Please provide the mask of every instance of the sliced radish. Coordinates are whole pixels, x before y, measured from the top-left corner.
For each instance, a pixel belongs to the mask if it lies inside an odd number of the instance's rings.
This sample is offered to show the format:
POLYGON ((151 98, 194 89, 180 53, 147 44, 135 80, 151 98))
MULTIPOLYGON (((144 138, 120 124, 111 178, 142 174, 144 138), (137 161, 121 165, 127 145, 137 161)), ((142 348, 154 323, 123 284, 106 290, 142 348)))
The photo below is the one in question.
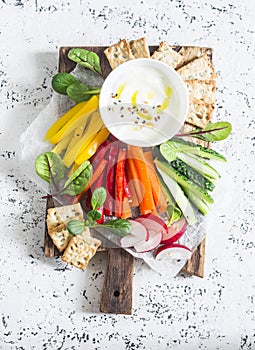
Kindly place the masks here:
POLYGON ((173 245, 164 245, 160 247, 157 251, 155 256, 157 260, 170 260, 168 259, 177 260, 186 260, 190 259, 192 254, 191 250, 187 247, 183 245, 175 244, 171 244, 173 245))
POLYGON ((128 220, 132 226, 132 229, 131 234, 125 236, 121 238, 120 244, 122 248, 127 248, 132 247, 137 243, 145 241, 149 239, 149 233, 145 226, 138 222, 134 220, 128 220))
POLYGON ((185 232, 187 227, 187 222, 185 218, 183 216, 181 219, 174 223, 169 227, 168 226, 168 231, 167 233, 163 233, 163 235, 161 243, 168 244, 168 245, 173 243, 180 239, 185 232))
POLYGON ((151 230, 157 232, 161 232, 162 236, 163 234, 167 234, 168 229, 166 223, 160 218, 152 214, 148 214, 146 215, 142 215, 136 218, 135 220, 143 225, 148 229, 146 230, 151 230))
POLYGON ((149 239, 146 241, 141 242, 134 245, 135 250, 139 253, 142 253, 150 251, 156 248, 160 244, 162 237, 162 233, 163 232, 159 231, 148 230, 149 234, 149 239))

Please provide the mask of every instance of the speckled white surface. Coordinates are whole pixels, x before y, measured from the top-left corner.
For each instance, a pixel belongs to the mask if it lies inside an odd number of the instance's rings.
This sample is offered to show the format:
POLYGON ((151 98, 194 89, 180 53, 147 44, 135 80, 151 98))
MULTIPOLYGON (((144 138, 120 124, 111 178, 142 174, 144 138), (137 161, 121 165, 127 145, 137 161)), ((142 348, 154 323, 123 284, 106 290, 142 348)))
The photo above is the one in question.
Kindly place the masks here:
POLYGON ((255 283, 254 260, 255 253, 254 234, 254 153, 255 29, 255 8, 253 0, 165 1, 119 1, 1 0, 0 5, 0 90, 1 118, 0 135, 1 230, 0 251, 0 349, 64 349, 133 349, 189 349, 226 350, 255 349, 255 283), (218 83, 216 119, 226 119, 232 122, 234 130, 232 136, 215 147, 226 154, 229 163, 220 169, 223 175, 217 190, 217 200, 208 224, 206 256, 205 279, 182 276, 167 280, 136 261, 134 281, 134 307, 132 316, 114 315, 105 315, 98 312, 106 259, 106 253, 98 254, 84 273, 65 266, 59 259, 46 259, 42 251, 45 203, 40 199, 43 193, 21 173, 16 155, 19 147, 19 136, 46 105, 51 96, 50 81, 52 75, 57 71, 58 47, 64 45, 91 45, 110 44, 122 38, 135 38, 146 35, 150 44, 165 40, 170 44, 211 46, 215 48, 214 61, 219 75, 218 83))

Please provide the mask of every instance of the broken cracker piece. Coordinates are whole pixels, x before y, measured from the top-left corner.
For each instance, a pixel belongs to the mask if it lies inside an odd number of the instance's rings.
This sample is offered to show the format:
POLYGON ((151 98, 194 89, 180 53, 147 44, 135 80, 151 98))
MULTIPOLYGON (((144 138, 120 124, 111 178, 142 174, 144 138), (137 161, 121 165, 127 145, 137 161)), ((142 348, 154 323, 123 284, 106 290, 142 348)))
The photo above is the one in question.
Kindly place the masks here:
POLYGON ((210 48, 194 46, 190 46, 188 47, 183 47, 177 52, 183 57, 180 63, 178 64, 177 69, 178 69, 196 59, 206 54, 207 56, 212 54, 212 49, 210 48))
POLYGON ((186 122, 198 127, 203 128, 205 127, 212 118, 212 115, 214 110, 214 106, 213 104, 209 104, 203 101, 195 99, 190 99, 189 102, 189 109, 188 114, 186 118, 186 122))
POLYGON ((114 69, 121 64, 129 60, 134 58, 131 51, 129 43, 124 39, 119 42, 111 46, 104 50, 104 53, 106 56, 112 69, 114 69))
POLYGON ((203 55, 179 69, 177 71, 181 76, 184 80, 196 80, 194 79, 203 80, 210 80, 214 79, 218 76, 217 75, 211 62, 207 56, 208 55, 203 55))
POLYGON ((48 231, 51 231, 56 227, 73 219, 83 220, 83 211, 81 207, 80 203, 75 203, 77 204, 70 205, 51 208, 48 209, 47 213, 47 217, 46 219, 48 231))
POLYGON ((150 56, 149 48, 145 37, 135 40, 131 40, 129 43, 132 54, 134 57, 135 58, 149 58, 150 56))
POLYGON ((68 231, 65 223, 64 223, 60 225, 59 225, 50 231, 48 231, 48 233, 50 236, 54 244, 61 253, 67 246, 72 237, 72 236, 68 231))
POLYGON ((181 62, 182 58, 182 56, 174 50, 164 42, 161 42, 159 48, 155 51, 151 57, 153 59, 159 60, 160 61, 168 65, 173 68, 174 68, 181 62))
POLYGON ((90 236, 86 235, 87 236, 81 235, 75 235, 70 241, 62 257, 63 261, 70 264, 83 270, 88 264, 91 259, 95 254, 98 248, 101 244, 101 241, 90 236))

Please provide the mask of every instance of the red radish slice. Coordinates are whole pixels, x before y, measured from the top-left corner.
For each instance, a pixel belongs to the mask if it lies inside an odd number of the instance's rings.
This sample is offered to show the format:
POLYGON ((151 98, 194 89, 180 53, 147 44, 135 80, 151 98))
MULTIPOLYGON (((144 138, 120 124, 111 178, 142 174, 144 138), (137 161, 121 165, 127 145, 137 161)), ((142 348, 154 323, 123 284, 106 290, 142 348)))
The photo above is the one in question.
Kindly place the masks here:
POLYGON ((171 244, 175 242, 180 239, 185 232, 187 227, 187 222, 185 218, 183 216, 181 219, 174 223, 169 227, 168 226, 168 231, 167 233, 163 233, 163 235, 161 243, 167 244, 171 244))
POLYGON ((139 253, 149 252, 150 251, 156 248, 160 244, 162 237, 162 232, 160 231, 147 230, 149 231, 149 239, 146 241, 141 242, 134 245, 135 250, 139 253))
POLYGON ((142 242, 148 240, 149 236, 149 233, 145 226, 138 222, 134 220, 128 220, 132 226, 132 230, 131 234, 125 236, 121 238, 120 244, 122 248, 127 248, 132 247, 136 244, 140 242, 142 242))
POLYGON ((162 236, 163 234, 167 234, 168 229, 164 221, 160 218, 152 214, 148 214, 146 215, 142 215, 136 218, 135 220, 143 225, 148 229, 146 230, 151 230, 157 232, 161 232, 162 236))
POLYGON ((157 251, 155 256, 156 258, 156 260, 170 260, 168 259, 175 260, 186 260, 190 259, 192 254, 191 250, 187 247, 183 245, 175 244, 171 244, 173 245, 164 245, 160 247, 157 251))

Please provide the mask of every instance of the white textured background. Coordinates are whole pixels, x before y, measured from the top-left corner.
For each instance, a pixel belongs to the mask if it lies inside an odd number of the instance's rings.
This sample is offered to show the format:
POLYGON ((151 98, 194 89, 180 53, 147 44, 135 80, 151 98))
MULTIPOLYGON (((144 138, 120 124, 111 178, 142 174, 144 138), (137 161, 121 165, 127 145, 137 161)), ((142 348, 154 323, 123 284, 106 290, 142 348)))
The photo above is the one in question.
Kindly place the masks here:
POLYGON ((255 59, 255 5, 253 0, 220 0, 126 1, 0 0, 0 168, 1 228, 0 251, 0 349, 40 349, 44 350, 95 349, 129 349, 224 350, 255 349, 255 306, 254 181, 254 151, 255 135, 254 131, 255 59), (50 77, 57 72, 58 47, 68 45, 96 45, 111 44, 122 38, 137 38, 145 34, 151 45, 164 40, 170 44, 211 46, 215 48, 214 60, 218 74, 217 108, 214 119, 231 120, 234 130, 232 136, 214 147, 228 156, 228 164, 221 168, 222 178, 218 185, 215 207, 209 219, 206 254, 205 278, 180 276, 174 279, 166 279, 150 271, 140 263, 136 262, 134 281, 134 310, 132 316, 114 315, 105 315, 98 312, 106 259, 105 253, 98 254, 86 271, 82 272, 65 266, 59 259, 45 259, 43 252, 43 237, 45 202, 39 198, 44 194, 21 173, 16 155, 19 145, 19 136, 46 105, 51 96, 50 77))

